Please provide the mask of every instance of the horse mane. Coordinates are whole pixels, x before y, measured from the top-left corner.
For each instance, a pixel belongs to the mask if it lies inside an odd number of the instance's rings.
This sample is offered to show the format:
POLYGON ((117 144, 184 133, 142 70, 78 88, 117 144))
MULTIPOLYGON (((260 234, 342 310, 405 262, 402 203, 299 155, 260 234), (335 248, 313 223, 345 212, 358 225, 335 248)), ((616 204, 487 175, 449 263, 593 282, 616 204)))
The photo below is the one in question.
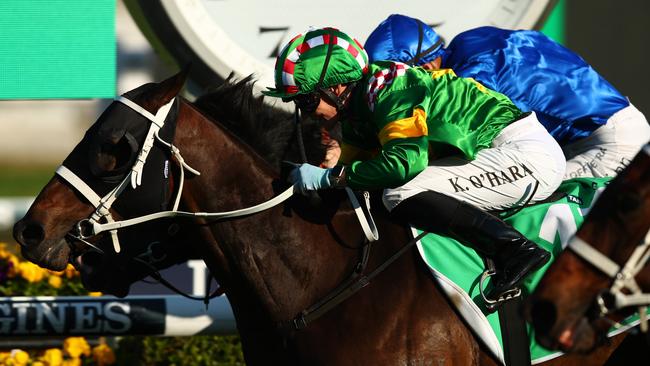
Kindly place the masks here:
MULTIPOLYGON (((224 126, 249 145, 263 158, 274 167, 279 168, 282 160, 289 160, 295 162, 302 162, 295 138, 296 125, 292 114, 272 107, 264 103, 264 97, 253 95, 253 86, 255 81, 251 75, 237 81, 232 74, 220 85, 210 89, 207 93, 197 99, 194 104, 211 118, 224 126)), ((320 128, 314 120, 308 119, 303 119, 302 128, 302 134, 308 162, 318 164, 325 159, 325 147, 322 142, 320 128)))

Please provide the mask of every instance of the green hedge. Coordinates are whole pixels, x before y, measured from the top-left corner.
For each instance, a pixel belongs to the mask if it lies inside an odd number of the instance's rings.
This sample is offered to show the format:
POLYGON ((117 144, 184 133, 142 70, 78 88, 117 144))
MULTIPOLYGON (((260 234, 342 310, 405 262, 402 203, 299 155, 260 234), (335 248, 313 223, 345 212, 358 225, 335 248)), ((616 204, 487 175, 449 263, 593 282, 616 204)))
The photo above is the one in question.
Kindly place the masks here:
POLYGON ((244 365, 239 336, 203 336, 163 338, 153 337, 135 337, 131 336, 120 339, 116 352, 117 365, 172 365, 179 366, 188 365, 211 366, 244 365))

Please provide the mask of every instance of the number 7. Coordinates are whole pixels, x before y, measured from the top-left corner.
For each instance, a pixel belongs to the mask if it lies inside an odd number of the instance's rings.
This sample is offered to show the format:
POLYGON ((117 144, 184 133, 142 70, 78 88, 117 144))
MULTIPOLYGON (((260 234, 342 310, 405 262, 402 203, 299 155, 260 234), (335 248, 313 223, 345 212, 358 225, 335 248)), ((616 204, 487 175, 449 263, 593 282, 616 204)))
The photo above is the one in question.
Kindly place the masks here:
POLYGON ((281 37, 279 39, 275 47, 271 52, 268 57, 274 59, 279 55, 280 49, 282 46, 281 42, 285 38, 290 27, 288 26, 284 26, 282 27, 259 27, 259 33, 261 34, 271 32, 283 32, 281 37))

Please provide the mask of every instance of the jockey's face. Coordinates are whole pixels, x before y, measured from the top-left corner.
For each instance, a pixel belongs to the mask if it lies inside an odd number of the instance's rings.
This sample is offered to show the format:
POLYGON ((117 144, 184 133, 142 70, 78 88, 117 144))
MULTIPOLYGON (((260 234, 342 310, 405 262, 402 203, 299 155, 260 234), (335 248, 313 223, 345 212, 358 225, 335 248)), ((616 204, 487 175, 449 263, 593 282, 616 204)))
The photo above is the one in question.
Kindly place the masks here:
MULTIPOLYGON (((337 109, 334 102, 329 100, 325 95, 321 95, 320 101, 313 115, 322 121, 322 126, 328 130, 332 128, 338 121, 340 117, 340 113, 337 109)), ((340 84, 335 86, 329 87, 329 90, 337 96, 340 96, 348 86, 340 84)), ((345 104, 349 103, 349 98, 345 102, 345 104)))
POLYGON ((421 65, 425 70, 430 70, 428 71, 435 70, 439 70, 441 67, 442 58, 440 57, 438 57, 432 61, 421 65))

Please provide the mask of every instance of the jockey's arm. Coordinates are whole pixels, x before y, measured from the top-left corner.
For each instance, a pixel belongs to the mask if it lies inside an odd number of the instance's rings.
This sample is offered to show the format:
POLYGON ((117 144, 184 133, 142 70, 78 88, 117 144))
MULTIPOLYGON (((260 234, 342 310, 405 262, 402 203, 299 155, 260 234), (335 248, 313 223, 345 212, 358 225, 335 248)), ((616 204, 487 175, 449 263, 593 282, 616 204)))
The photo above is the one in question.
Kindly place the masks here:
POLYGON ((426 168, 428 164, 428 140, 426 136, 403 138, 392 140, 385 144, 377 156, 369 160, 362 161, 358 160, 351 163, 347 171, 347 184, 354 189, 367 189, 390 188, 398 187, 409 181, 426 168))
POLYGON ((321 131, 322 143, 325 148, 325 156, 323 160, 320 165, 321 168, 333 168, 338 164, 341 153, 341 148, 339 142, 335 139, 331 137, 328 131, 323 128, 321 131))
MULTIPOLYGON (((355 189, 366 189, 393 188, 403 185, 425 169, 429 161, 429 141, 427 136, 426 115, 424 111, 417 107, 412 109, 407 107, 396 113, 385 113, 379 112, 381 116, 375 123, 379 126, 377 140, 381 149, 373 158, 368 160, 354 159, 346 173, 346 184, 355 189)), ((343 154, 347 160, 347 152, 343 154)))
POLYGON ((339 147, 340 151, 340 156, 338 160, 340 164, 349 165, 356 161, 362 161, 369 160, 378 155, 378 151, 371 151, 354 145, 345 141, 343 141, 339 147))

